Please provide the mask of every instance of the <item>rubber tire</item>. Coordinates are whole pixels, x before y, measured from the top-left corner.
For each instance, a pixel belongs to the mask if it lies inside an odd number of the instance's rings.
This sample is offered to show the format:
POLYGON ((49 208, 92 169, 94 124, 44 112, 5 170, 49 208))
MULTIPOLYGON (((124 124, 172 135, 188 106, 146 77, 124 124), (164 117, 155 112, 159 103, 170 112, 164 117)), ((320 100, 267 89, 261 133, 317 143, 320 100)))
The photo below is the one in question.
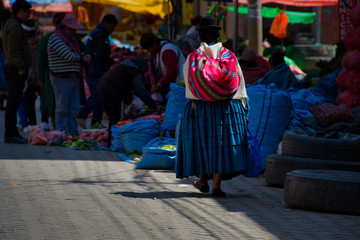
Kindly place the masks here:
POLYGON ((360 139, 355 140, 333 139, 322 138, 318 137, 304 136, 300 135, 295 132, 290 131, 283 134, 282 147, 282 155, 304 157, 309 158, 326 159, 330 160, 347 161, 353 161, 360 162, 360 139))
POLYGON ((279 187, 283 187, 286 173, 290 172, 294 170, 316 169, 329 170, 334 170, 349 171, 360 172, 360 162, 351 162, 330 160, 309 158, 303 158, 299 157, 287 156, 276 154, 274 154, 267 157, 266 161, 265 176, 266 183, 270 186, 279 187))
POLYGON ((356 215, 360 215, 360 206, 359 202, 360 196, 360 173, 357 172, 326 170, 297 170, 286 174, 284 189, 284 200, 287 207, 317 211, 356 215))

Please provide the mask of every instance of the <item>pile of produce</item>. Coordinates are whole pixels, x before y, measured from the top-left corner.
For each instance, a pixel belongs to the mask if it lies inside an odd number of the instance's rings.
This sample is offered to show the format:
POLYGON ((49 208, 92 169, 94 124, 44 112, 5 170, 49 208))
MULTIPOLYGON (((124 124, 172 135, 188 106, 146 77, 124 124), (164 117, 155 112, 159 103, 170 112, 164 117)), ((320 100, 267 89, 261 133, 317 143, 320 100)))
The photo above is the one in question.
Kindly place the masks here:
POLYGON ((88 131, 78 136, 78 139, 83 140, 89 140, 94 141, 100 144, 107 142, 108 138, 108 130, 106 129, 99 129, 101 130, 88 131))
POLYGON ((102 129, 98 130, 88 131, 78 136, 66 136, 66 141, 63 142, 62 145, 65 146, 75 149, 80 150, 94 150, 103 149, 106 145, 108 138, 108 133, 107 129, 102 129))
POLYGON ((64 142, 64 145, 71 148, 78 150, 93 150, 98 149, 98 143, 94 141, 88 140, 77 139, 75 140, 69 140, 64 142))

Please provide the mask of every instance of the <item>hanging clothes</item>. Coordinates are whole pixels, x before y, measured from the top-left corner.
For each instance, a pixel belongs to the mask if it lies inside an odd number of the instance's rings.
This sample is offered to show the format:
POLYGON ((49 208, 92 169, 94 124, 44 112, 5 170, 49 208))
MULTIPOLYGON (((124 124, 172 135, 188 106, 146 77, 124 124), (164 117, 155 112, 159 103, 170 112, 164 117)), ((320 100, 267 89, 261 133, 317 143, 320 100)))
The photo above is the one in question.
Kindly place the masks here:
POLYGON ((288 22, 289 24, 289 19, 285 12, 285 7, 282 12, 275 17, 273 21, 269 32, 275 36, 276 37, 281 39, 282 38, 286 38, 287 28, 288 22))

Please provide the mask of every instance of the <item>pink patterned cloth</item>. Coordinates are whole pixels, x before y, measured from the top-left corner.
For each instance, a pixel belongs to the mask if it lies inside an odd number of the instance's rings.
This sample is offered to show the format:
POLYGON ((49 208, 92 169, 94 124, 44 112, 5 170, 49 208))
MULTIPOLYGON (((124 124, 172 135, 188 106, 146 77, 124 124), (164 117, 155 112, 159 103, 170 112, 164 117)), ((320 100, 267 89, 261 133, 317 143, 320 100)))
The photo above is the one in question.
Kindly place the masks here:
POLYGON ((240 77, 238 69, 238 62, 236 56, 226 48, 222 47, 221 50, 220 58, 216 59, 209 58, 199 49, 193 51, 190 55, 189 64, 190 64, 188 73, 189 87, 194 96, 206 101, 217 101, 231 98, 236 92, 240 84, 241 77, 240 77))

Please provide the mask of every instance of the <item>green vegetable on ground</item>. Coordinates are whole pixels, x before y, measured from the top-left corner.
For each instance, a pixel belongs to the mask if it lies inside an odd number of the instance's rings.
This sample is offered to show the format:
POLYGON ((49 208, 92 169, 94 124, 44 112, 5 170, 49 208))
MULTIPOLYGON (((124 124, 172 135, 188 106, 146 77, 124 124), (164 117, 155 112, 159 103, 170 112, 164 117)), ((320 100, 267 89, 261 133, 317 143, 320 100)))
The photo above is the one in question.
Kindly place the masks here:
POLYGON ((131 157, 132 156, 136 156, 144 154, 143 153, 143 152, 136 149, 133 149, 133 150, 125 154, 127 156, 131 157))

